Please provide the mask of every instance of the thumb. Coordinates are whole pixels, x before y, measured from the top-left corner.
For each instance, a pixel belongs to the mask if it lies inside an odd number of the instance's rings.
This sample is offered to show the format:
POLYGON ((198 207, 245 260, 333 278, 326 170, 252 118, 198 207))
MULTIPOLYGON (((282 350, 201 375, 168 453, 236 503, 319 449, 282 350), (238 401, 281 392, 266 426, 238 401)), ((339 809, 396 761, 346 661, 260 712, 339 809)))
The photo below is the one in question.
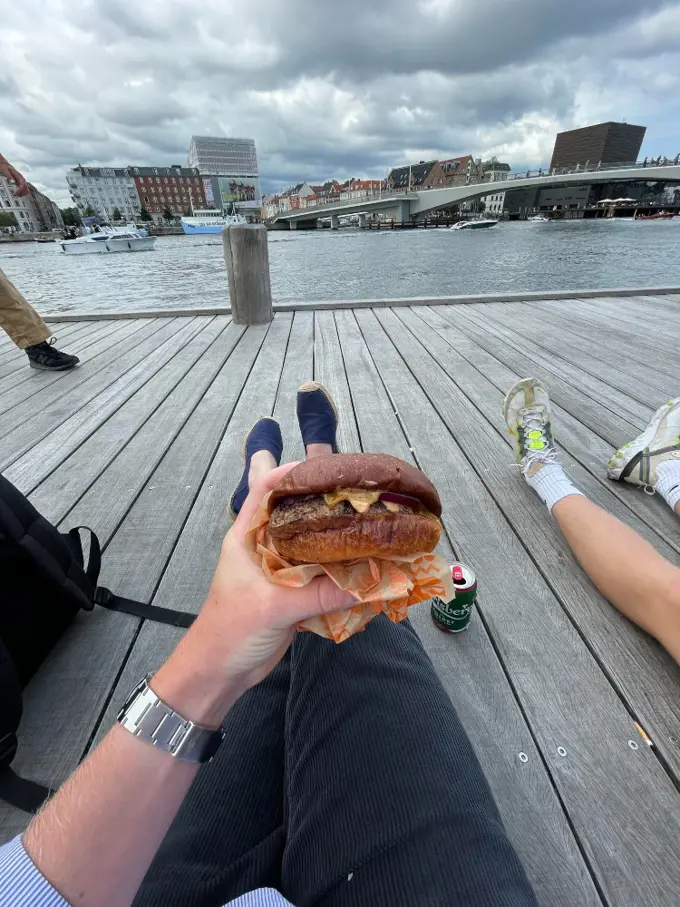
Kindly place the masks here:
POLYGON ((339 587, 327 576, 316 578, 302 587, 286 589, 285 606, 282 610, 282 617, 285 611, 286 623, 295 623, 313 617, 350 608, 358 604, 357 598, 339 587))

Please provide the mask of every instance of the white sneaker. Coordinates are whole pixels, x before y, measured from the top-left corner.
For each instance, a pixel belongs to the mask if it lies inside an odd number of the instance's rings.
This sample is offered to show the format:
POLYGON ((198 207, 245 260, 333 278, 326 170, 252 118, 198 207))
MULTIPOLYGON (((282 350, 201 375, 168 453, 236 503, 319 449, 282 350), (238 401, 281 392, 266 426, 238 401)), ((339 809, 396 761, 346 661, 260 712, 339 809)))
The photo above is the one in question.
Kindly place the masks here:
POLYGON ((680 459, 680 397, 667 402, 657 410, 644 432, 618 450, 609 462, 607 472, 610 479, 617 481, 624 481, 641 487, 653 487, 657 480, 657 468, 660 463, 672 459, 680 459))
POLYGON ((551 424, 551 409, 549 395, 535 378, 527 378, 516 383, 506 395, 504 403, 504 417, 510 433, 515 438, 517 458, 522 467, 525 477, 530 477, 546 464, 558 462, 557 452, 554 442, 551 424))

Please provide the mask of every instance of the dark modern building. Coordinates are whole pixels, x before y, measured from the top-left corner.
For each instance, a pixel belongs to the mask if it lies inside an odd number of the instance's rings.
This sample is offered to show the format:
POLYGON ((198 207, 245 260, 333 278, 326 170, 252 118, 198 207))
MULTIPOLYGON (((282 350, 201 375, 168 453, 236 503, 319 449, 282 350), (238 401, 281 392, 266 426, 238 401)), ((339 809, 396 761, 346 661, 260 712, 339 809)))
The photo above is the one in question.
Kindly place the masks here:
POLYGON ((599 162, 603 165, 608 164, 619 164, 636 161, 646 132, 646 127, 624 123, 607 122, 558 133, 555 143, 550 167, 551 171, 558 168, 572 168, 579 164, 584 165, 588 162, 592 167, 599 162))

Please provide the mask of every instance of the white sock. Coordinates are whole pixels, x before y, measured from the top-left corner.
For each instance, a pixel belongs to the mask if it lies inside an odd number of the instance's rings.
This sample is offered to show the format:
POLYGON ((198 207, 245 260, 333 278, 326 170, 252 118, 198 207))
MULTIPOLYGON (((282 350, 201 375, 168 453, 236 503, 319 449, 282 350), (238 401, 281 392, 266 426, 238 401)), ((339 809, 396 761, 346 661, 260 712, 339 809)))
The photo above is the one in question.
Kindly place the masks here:
POLYGON ((666 501, 673 510, 680 500, 680 460, 669 460, 659 464, 657 468, 657 480, 654 488, 666 501))
POLYGON ((531 476, 525 476, 526 481, 536 492, 551 512, 557 501, 571 495, 578 495, 583 496, 582 492, 577 489, 566 475, 562 466, 556 463, 549 463, 540 468, 531 476))

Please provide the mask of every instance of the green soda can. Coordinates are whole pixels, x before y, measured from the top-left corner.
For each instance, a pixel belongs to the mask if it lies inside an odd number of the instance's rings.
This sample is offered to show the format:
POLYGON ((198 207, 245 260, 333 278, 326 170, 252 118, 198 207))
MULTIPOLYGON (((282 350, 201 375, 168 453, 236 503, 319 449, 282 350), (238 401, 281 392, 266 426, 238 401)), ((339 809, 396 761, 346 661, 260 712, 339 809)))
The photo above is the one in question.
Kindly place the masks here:
POLYGON ((467 629, 477 594, 477 580, 474 572, 467 564, 451 564, 451 572, 455 590, 455 598, 449 602, 435 596, 431 601, 431 617, 436 626, 444 632, 457 633, 467 629))

